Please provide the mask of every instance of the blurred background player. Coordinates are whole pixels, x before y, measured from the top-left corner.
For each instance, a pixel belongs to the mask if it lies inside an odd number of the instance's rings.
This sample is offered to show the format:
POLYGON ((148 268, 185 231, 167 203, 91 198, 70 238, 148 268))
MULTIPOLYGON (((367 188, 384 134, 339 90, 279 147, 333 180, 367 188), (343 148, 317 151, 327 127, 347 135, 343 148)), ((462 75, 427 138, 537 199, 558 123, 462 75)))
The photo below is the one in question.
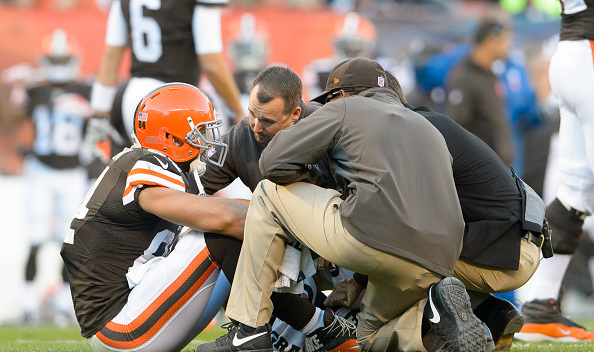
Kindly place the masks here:
MULTIPOLYGON (((35 280, 39 268, 47 263, 40 263, 40 248, 51 239, 61 244, 68 230, 70 219, 88 188, 88 181, 87 169, 79 163, 78 152, 82 144, 85 121, 92 115, 89 103, 90 84, 81 81, 79 75, 81 60, 78 44, 74 38, 60 28, 43 37, 41 54, 38 60, 39 69, 36 83, 28 86, 20 102, 17 97, 12 103, 21 106, 20 113, 30 118, 34 124, 35 136, 31 149, 24 161, 23 172, 27 186, 26 210, 28 218, 26 222, 30 245, 30 249, 25 272, 25 289, 23 297, 24 321, 30 323, 39 322, 43 292, 35 280)), ((53 319, 58 325, 65 325, 73 321, 74 315, 65 271, 63 271, 61 284, 56 290, 51 302, 55 310, 53 317, 42 317, 53 319)))
POLYGON ((594 88, 594 44, 594 1, 561 0, 562 7, 560 39, 550 63, 549 76, 552 91, 557 100, 560 110, 560 122, 556 162, 558 187, 555 193, 556 198, 547 206, 546 216, 553 231, 553 247, 555 255, 551 259, 543 261, 531 281, 531 286, 522 310, 526 322, 520 334, 516 335, 518 339, 530 341, 561 341, 590 342, 594 341, 594 332, 587 330, 567 317, 562 315, 559 298, 562 281, 573 255, 579 246, 585 220, 594 210, 594 132, 592 128, 594 104, 591 93, 594 88))
POLYGON ((308 101, 322 93, 325 89, 326 82, 330 72, 338 63, 356 57, 371 58, 378 62, 387 70, 393 72, 402 78, 401 83, 405 93, 411 90, 415 83, 412 70, 412 64, 405 55, 399 60, 388 55, 378 56, 376 51, 377 39, 375 26, 369 19, 355 12, 348 12, 337 19, 335 24, 331 43, 333 51, 332 57, 320 58, 314 60, 305 66, 302 77, 304 85, 305 95, 308 101))
POLYGON ((244 13, 239 17, 238 21, 230 24, 232 34, 230 43, 228 47, 228 55, 232 62, 235 81, 240 92, 240 98, 243 109, 247 111, 252 83, 259 72, 267 67, 269 62, 270 52, 268 32, 263 21, 257 21, 254 15, 250 13, 244 13))
MULTIPOLYGON (((333 53, 332 57, 321 58, 313 60, 304 68, 303 77, 303 81, 308 101, 322 93, 325 89, 326 82, 330 72, 337 64, 350 58, 359 57, 374 58, 374 54, 376 42, 376 31, 374 25, 366 18, 354 12, 349 12, 337 20, 335 24, 332 42, 333 53)), ((383 66, 390 71, 390 67, 383 66)))
POLYGON ((221 6, 227 4, 229 0, 189 0, 182 2, 171 0, 153 3, 139 2, 128 0, 115 0, 112 4, 108 19, 105 40, 106 47, 97 80, 93 85, 91 102, 95 117, 91 122, 86 145, 91 151, 96 141, 111 137, 117 137, 110 128, 109 116, 111 111, 111 122, 117 129, 123 141, 118 147, 120 149, 131 144, 130 136, 133 132, 133 114, 137 104, 146 93, 166 82, 182 82, 198 86, 202 72, 231 109, 230 121, 237 122, 245 116, 239 100, 239 92, 222 54, 223 49, 221 31, 221 6), (132 60, 130 72, 131 78, 118 90, 118 71, 126 48, 130 48, 132 60))

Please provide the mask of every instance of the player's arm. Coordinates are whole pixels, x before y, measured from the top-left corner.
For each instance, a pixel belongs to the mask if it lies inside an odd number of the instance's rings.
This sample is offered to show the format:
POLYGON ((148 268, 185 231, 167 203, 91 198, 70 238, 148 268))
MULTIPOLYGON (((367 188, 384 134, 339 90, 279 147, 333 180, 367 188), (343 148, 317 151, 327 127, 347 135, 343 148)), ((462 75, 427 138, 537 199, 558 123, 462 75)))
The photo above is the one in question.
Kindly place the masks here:
POLYGON ((225 100, 234 113, 233 122, 235 124, 239 123, 246 115, 244 112, 240 102, 239 96, 240 96, 239 90, 227 65, 220 53, 210 54, 200 55, 199 58, 201 67, 208 79, 216 90, 225 100))
POLYGON ((250 200, 239 198, 234 198, 233 200, 248 207, 249 207, 250 201, 250 200))
POLYGON ((99 115, 108 116, 113 104, 117 88, 119 67, 127 44, 127 38, 128 32, 123 14, 121 8, 120 1, 115 0, 112 4, 108 18, 105 40, 106 45, 102 60, 99 68, 97 80, 94 82, 91 97, 91 105, 95 115, 99 115))
POLYGON ((244 224, 247 211, 247 206, 236 200, 219 197, 203 197, 164 187, 147 187, 141 191, 138 197, 138 203, 144 210, 170 222, 207 232, 217 233, 230 236, 242 240, 243 236, 244 224))
POLYGON ((92 102, 94 103, 92 106, 95 111, 107 115, 111 109, 117 88, 118 76, 117 78, 119 67, 126 47, 114 46, 107 46, 106 48, 101 62, 97 79, 93 86, 92 93, 92 102), (103 105, 100 101, 104 101, 103 105))
POLYGON ((218 93, 226 102, 228 106, 235 114, 233 119, 235 125, 246 116, 240 101, 240 93, 230 69, 227 64, 222 55, 223 50, 221 30, 221 8, 217 6, 212 6, 196 5, 193 21, 193 32, 196 50, 201 69, 218 93))

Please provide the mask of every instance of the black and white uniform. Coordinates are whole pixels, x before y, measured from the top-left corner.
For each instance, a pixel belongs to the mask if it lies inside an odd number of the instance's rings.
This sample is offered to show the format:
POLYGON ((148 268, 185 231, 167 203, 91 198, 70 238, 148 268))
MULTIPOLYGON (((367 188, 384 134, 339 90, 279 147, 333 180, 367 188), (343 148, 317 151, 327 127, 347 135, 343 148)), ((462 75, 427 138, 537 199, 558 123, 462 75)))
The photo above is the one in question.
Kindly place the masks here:
POLYGON ((196 187, 170 158, 160 153, 148 149, 132 148, 115 156, 81 203, 62 246, 61 255, 66 265, 77 317, 83 337, 88 338, 95 351, 171 351, 180 350, 195 337, 200 330, 213 318, 220 306, 209 311, 209 319, 203 319, 220 270, 207 248, 203 234, 193 231, 180 238, 181 226, 171 223, 143 210, 138 203, 139 193, 146 187, 165 187, 180 191, 196 193, 196 187))
POLYGON ((109 14, 105 41, 106 45, 118 47, 129 46, 132 54, 131 77, 118 93, 112 109, 112 122, 126 139, 133 133, 133 115, 138 102, 149 92, 164 83, 175 82, 182 82, 197 86, 200 76, 200 70, 197 55, 223 52, 221 30, 221 10, 219 5, 226 5, 229 0, 194 0, 170 1, 114 0, 109 14))
MULTIPOLYGON (((85 120, 91 116, 91 110, 89 102, 90 85, 83 83, 73 83, 58 85, 44 83, 27 88, 24 104, 27 114, 33 121, 35 132, 31 153, 25 157, 23 165, 23 175, 27 186, 25 197, 25 229, 29 244, 29 254, 25 271, 25 286, 22 298, 24 314, 34 319, 40 314, 44 294, 39 285, 37 278, 41 263, 38 250, 47 242, 61 243, 68 230, 70 222, 78 204, 88 189, 88 170, 79 163, 78 152, 82 142, 85 120)), ((49 296, 54 309, 53 318, 73 317, 73 307, 64 273, 62 273, 63 283, 55 293, 49 296)))
POLYGON ((89 100, 90 86, 81 82, 58 86, 49 84, 38 85, 28 88, 26 107, 28 115, 34 121, 35 135, 31 154, 25 158, 23 172, 27 182, 27 193, 26 210, 29 218, 27 222, 29 237, 31 245, 40 245, 43 241, 54 239, 61 242, 67 232, 69 224, 78 204, 87 190, 87 172, 78 160, 78 151, 82 142, 85 121, 91 114, 89 100))
POLYGON ((594 212, 594 137, 594 101, 591 93, 594 89, 594 0, 562 0, 562 20, 560 36, 560 41, 551 60, 549 75, 552 91, 558 101, 560 109, 560 123, 558 149, 558 176, 559 184, 557 192, 557 198, 567 205, 581 211, 594 212))
MULTIPOLYGON (((556 144, 556 159, 548 159, 552 166, 547 166, 547 181, 549 187, 544 190, 545 199, 557 199, 566 206, 581 212, 594 213, 594 101, 591 93, 594 89, 594 0, 562 0, 560 40, 551 59, 549 70, 549 76, 552 92, 559 105, 560 121, 559 133, 556 144)), ((573 254, 563 253, 557 251, 560 246, 554 243, 555 255, 551 258, 542 261, 540 267, 530 281, 525 300, 558 299, 562 282, 573 254)), ((570 244, 571 252, 575 250, 572 238, 576 239, 581 235, 581 231, 569 231, 562 236, 553 232, 553 237, 570 244)), ((594 239, 591 215, 582 228, 594 239)), ((550 226, 567 229, 566 224, 556 224, 560 220, 549 217, 550 226)))

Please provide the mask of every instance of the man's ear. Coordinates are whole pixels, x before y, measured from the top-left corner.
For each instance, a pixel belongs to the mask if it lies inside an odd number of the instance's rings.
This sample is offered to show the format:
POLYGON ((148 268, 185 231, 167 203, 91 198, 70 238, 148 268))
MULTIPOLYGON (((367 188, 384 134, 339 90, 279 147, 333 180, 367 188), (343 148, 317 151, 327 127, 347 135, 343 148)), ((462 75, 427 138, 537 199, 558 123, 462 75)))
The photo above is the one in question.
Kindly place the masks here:
POLYGON ((298 121, 300 114, 301 116, 301 107, 299 106, 297 107, 296 107, 292 113, 291 119, 293 124, 298 121))

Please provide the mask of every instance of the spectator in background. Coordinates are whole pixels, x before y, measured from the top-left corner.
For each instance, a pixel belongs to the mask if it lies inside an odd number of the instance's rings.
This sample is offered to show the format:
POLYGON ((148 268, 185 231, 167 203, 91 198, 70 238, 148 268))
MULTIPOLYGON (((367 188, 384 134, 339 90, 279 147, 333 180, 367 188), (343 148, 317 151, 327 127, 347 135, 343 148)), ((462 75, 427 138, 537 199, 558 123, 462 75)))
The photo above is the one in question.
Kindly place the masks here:
POLYGON ((92 150, 96 141, 115 135, 110 133, 109 116, 111 111, 111 122, 118 130, 124 140, 120 148, 130 144, 129 136, 133 131, 133 114, 137 104, 147 92, 167 82, 182 82, 197 86, 203 72, 216 90, 225 100, 233 113, 232 119, 234 123, 240 121, 245 115, 239 99, 239 92, 222 54, 223 49, 221 33, 221 6, 227 4, 228 0, 173 1, 169 0, 158 2, 153 5, 126 0, 115 0, 112 4, 108 19, 105 41, 106 47, 97 80, 93 85, 91 103, 95 117, 90 125, 86 146, 92 150), (124 52, 128 46, 132 53, 131 78, 118 90, 118 71, 124 52))
POLYGON ((486 18, 480 25, 474 36, 474 45, 467 56, 460 62, 456 66, 449 75, 447 87, 448 93, 448 115, 465 128, 483 140, 499 155, 506 165, 511 165, 514 155, 512 134, 510 124, 506 115, 503 84, 490 68, 493 62, 506 56, 510 48, 512 29, 505 23, 493 18, 486 18))
MULTIPOLYGON (((85 120, 91 116, 91 109, 88 101, 91 88, 90 84, 80 81, 79 74, 81 59, 76 42, 72 36, 59 28, 44 37, 42 43, 42 54, 39 58, 39 70, 41 81, 28 87, 20 103, 15 92, 13 103, 20 105, 22 114, 31 118, 35 129, 35 138, 30 152, 25 158, 23 170, 27 185, 26 212, 30 247, 25 273, 25 291, 23 296, 24 320, 27 324, 38 322, 40 318, 41 292, 35 281, 37 270, 41 265, 38 254, 43 244, 51 240, 61 243, 66 235, 72 215, 88 189, 88 179, 87 170, 79 163, 78 152, 82 143, 85 120)), ((74 320, 72 301, 65 271, 62 271, 62 284, 53 298, 55 310, 53 318, 55 323, 66 325, 74 320)))

